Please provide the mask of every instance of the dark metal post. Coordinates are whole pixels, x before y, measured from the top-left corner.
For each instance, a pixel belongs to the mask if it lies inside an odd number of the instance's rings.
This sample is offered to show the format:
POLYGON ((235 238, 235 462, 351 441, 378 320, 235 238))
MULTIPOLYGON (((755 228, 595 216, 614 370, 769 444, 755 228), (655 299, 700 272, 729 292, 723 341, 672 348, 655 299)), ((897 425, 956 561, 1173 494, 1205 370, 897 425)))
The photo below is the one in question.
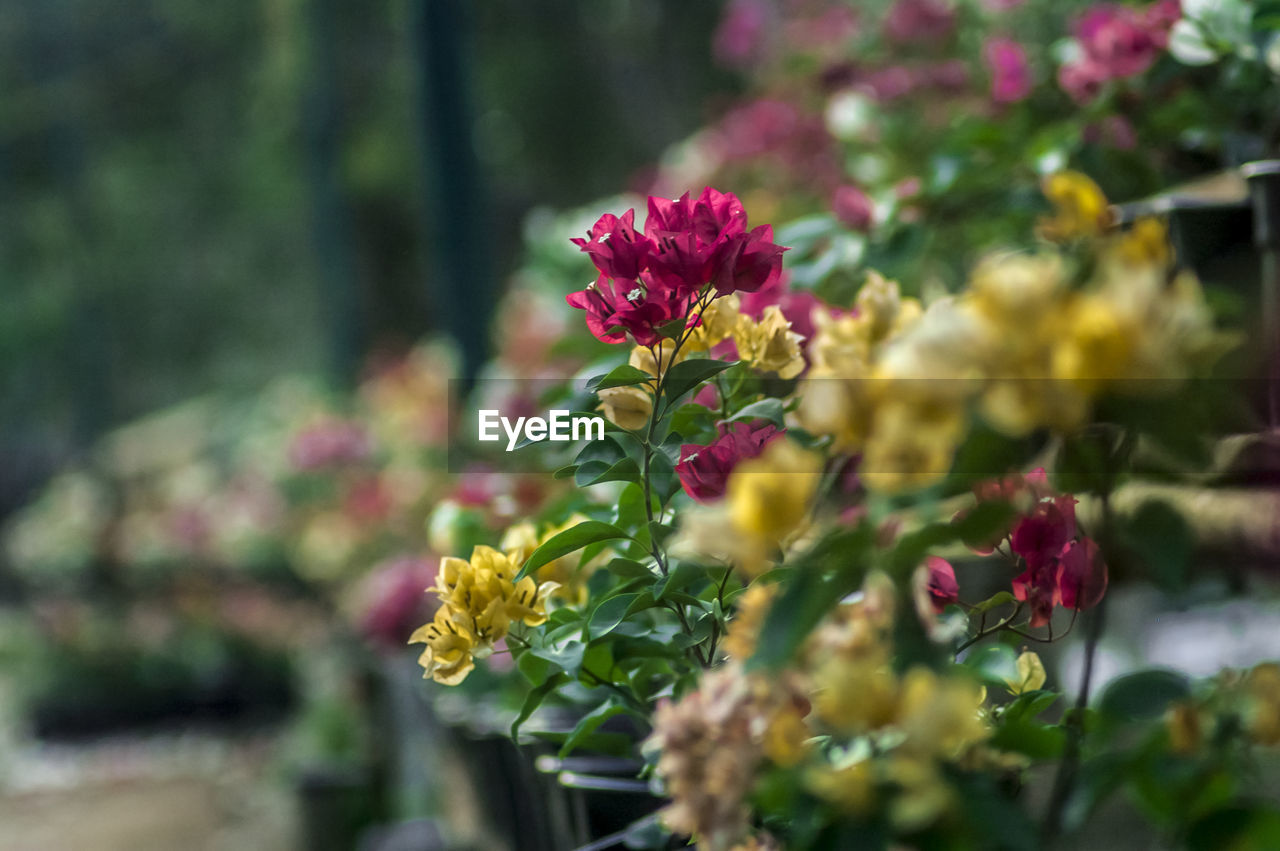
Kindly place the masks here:
POLYGON ((1249 185, 1253 208, 1253 238, 1261 258, 1261 307, 1268 390, 1269 425, 1274 429, 1280 427, 1280 160, 1266 160, 1245 164, 1241 170, 1249 185))
POLYGON ((463 385, 469 385, 487 356, 489 317, 496 297, 486 223, 487 204, 472 136, 473 117, 468 53, 470 32, 467 0, 415 0, 414 38, 419 68, 419 103, 427 193, 429 285, 433 309, 439 312, 442 327, 453 337, 461 353, 463 385))

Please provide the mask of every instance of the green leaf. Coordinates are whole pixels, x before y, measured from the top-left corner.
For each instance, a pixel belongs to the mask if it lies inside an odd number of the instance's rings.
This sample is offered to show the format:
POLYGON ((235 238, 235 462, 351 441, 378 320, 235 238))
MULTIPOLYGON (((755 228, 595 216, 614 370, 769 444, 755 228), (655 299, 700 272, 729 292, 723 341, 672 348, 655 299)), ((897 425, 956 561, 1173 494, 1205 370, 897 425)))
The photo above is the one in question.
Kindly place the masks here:
POLYGON ((972 653, 964 660, 964 664, 979 674, 980 678, 989 684, 1007 688, 1008 682, 1018 681, 1017 662, 1017 651, 1006 645, 994 644, 983 647, 972 653))
POLYGON ((1118 677, 1109 684, 1101 696, 1099 703, 1099 712, 1108 717, 1121 720, 1147 720, 1156 718, 1163 714, 1171 703, 1187 697, 1190 693, 1190 683, 1185 675, 1175 671, 1163 669, 1151 669, 1118 677))
POLYGON ((624 531, 611 524, 593 520, 586 520, 561 532, 549 539, 534 551, 516 576, 517 581, 545 564, 597 542, 624 539, 629 537, 624 531))
POLYGON ((782 400, 775 398, 766 398, 747 405, 737 411, 730 417, 730 421, 753 421, 759 419, 767 420, 779 428, 784 427, 784 410, 782 400))
POLYGON ((586 486, 594 485, 612 481, 637 482, 640 477, 640 469, 636 462, 630 458, 624 458, 588 482, 586 486))
POLYGON ((636 560, 618 557, 612 560, 604 567, 607 571, 624 580, 640 578, 653 580, 655 573, 648 566, 636 560))
POLYGON ((629 364, 623 364, 614 368, 607 374, 590 379, 586 385, 588 390, 597 390, 623 386, 630 386, 642 384, 653 379, 651 375, 629 364))
POLYGON ((605 721, 614 716, 626 711, 625 707, 614 697, 610 697, 606 702, 597 707, 581 719, 575 726, 564 742, 559 752, 558 757, 563 758, 573 751, 583 739, 591 734, 605 721))
POLYGON ((991 744, 998 749, 1016 752, 1038 760, 1053 759, 1061 754, 1065 740, 1065 733, 1061 728, 1024 721, 1017 721, 1000 726, 991 737, 991 744))
POLYGON ((683 361, 671 367, 664 378, 663 393, 670 403, 676 402, 686 393, 708 379, 733 366, 736 362, 707 358, 697 358, 683 361))
POLYGON ((573 478, 578 468, 578 465, 572 464, 558 469, 553 473, 553 479, 560 480, 568 478, 573 478))
POLYGON ((1023 693, 1005 707, 1001 717, 1007 723, 1026 721, 1031 721, 1055 703, 1059 697, 1057 693, 1044 690, 1038 690, 1023 693))
POLYGON ((693 582, 706 579, 708 570, 701 565, 684 561, 676 562, 663 583, 658 594, 658 600, 665 599, 671 593, 687 589, 693 582))
POLYGON ((526 651, 521 654, 517 661, 517 668, 535 687, 543 684, 546 680, 551 668, 551 663, 545 658, 526 651))
POLYGON ((670 339, 675 339, 679 337, 687 327, 688 321, 685 317, 675 318, 656 327, 656 330, 659 336, 670 339))
POLYGON ((1016 602, 1016 598, 1009 591, 1000 591, 989 598, 976 604, 972 609, 972 613, 977 614, 982 614, 996 608, 1016 602))
POLYGON ((628 593, 612 597, 599 604, 592 613, 588 621, 587 632, 588 640, 596 639, 607 634, 617 627, 625 618, 631 606, 640 595, 639 593, 628 593))
POLYGON ((540 685, 531 690, 527 696, 516 718, 512 723, 510 731, 512 739, 518 741, 519 729, 551 692, 568 681, 568 677, 562 673, 556 673, 540 685))
MULTIPOLYGON (((582 641, 567 638, 543 646, 530 648, 526 653, 544 659, 567 674, 575 676, 581 668, 586 646, 582 641)), ((570 632, 582 628, 574 623, 563 628, 570 632)))
POLYGON ((1194 536, 1182 515, 1165 503, 1156 501, 1143 504, 1128 522, 1124 531, 1127 542, 1145 565, 1150 576, 1165 590, 1178 591, 1185 587, 1191 567, 1191 555, 1194 536))

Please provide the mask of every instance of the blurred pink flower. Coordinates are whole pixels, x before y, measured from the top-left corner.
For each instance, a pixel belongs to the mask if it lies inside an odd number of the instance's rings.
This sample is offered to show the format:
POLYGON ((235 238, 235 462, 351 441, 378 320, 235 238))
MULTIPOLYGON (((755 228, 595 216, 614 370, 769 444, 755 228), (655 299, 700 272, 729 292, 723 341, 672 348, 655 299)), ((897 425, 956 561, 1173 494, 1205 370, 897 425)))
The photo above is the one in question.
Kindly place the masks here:
POLYGON ((868 195, 860 188, 852 184, 845 184, 838 187, 832 196, 831 205, 834 214, 841 223, 853 230, 866 233, 870 230, 874 222, 874 204, 868 195))
POLYGON ((1136 129, 1128 119, 1120 115, 1112 115, 1104 118, 1099 122, 1090 124, 1084 128, 1083 137, 1086 142, 1104 145, 1119 150, 1133 150, 1137 145, 1136 129))
POLYGON ((925 563, 929 572, 928 591, 935 614, 941 614, 947 605, 957 602, 958 598, 958 585, 952 565, 948 561, 936 556, 928 556, 925 563))
POLYGON ((1020 43, 1007 38, 991 38, 986 41, 983 50, 984 61, 991 73, 991 97, 997 103, 1006 104, 1019 102, 1029 96, 1033 86, 1026 52, 1020 43))
POLYGON ((721 65, 746 71, 762 61, 768 52, 770 32, 776 27, 776 13, 770 0, 730 0, 713 35, 713 56, 721 65))
POLYGON ((920 42, 936 42, 945 40, 955 28, 955 13, 949 4, 940 0, 896 0, 888 12, 884 21, 884 33, 889 40, 901 44, 920 42))
POLYGON ((1149 69, 1161 52, 1167 48, 1170 30, 1182 14, 1177 0, 1158 0, 1144 9, 1107 3, 1092 6, 1076 23, 1075 35, 1081 51, 1079 58, 1062 66, 1059 71, 1059 84, 1077 102, 1086 102, 1095 97, 1103 84, 1110 80, 1135 76, 1149 69))
POLYGON ((359 632, 373 641, 389 648, 401 649, 417 625, 429 620, 437 603, 436 598, 424 592, 434 582, 437 566, 434 560, 406 556, 374 568, 356 590, 359 632))
POLYGON ((298 471, 311 471, 363 461, 370 455, 372 448, 370 439, 362 424, 333 417, 326 417, 300 430, 294 437, 288 451, 290 462, 298 471))

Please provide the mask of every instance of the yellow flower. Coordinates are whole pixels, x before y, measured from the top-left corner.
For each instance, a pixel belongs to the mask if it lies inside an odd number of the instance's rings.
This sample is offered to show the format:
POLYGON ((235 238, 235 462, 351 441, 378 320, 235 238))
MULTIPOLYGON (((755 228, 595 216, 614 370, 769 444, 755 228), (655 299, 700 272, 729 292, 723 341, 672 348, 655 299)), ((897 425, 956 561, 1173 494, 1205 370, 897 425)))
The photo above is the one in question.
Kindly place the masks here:
POLYGON ((1203 726, 1198 708, 1192 701, 1182 701, 1173 705, 1166 716, 1166 723, 1171 750, 1176 753, 1186 755, 1196 752, 1204 741, 1203 726))
POLYGON ((868 489, 885 493, 924 488, 943 479, 950 469, 955 450, 964 436, 966 421, 963 399, 954 401, 943 396, 933 400, 916 400, 891 396, 891 400, 877 408, 871 432, 866 442, 859 476, 868 489))
POLYGON ((989 731, 983 720, 981 710, 984 694, 980 686, 969 680, 958 677, 940 677, 926 668, 916 667, 907 672, 903 679, 901 701, 897 723, 908 737, 903 746, 945 759, 953 759, 988 736, 989 731))
POLYGON ((1039 225, 1040 232, 1045 238, 1059 242, 1098 236, 1111 225, 1113 218, 1106 198, 1099 187, 1088 177, 1075 171, 1064 171, 1049 176, 1042 182, 1042 191, 1055 209, 1054 216, 1042 219, 1039 225))
POLYGON ((609 421, 622 428, 634 431, 644 428, 648 423, 653 407, 653 398, 651 393, 635 385, 599 389, 597 393, 600 401, 599 409, 609 421))
POLYGON ((1075 297, 1066 307, 1061 335, 1052 351, 1052 377, 1072 382, 1088 393, 1096 392, 1106 381, 1126 377, 1135 339, 1142 332, 1116 310, 1112 303, 1097 295, 1086 294, 1075 297))
POLYGON ((777 596, 778 585, 754 583, 738 599, 735 613, 728 625, 728 629, 722 647, 731 658, 742 660, 749 658, 755 651, 759 632, 763 625, 773 600, 777 596))
POLYGON ((851 734, 864 734, 892 724, 897 716, 899 707, 899 682, 884 654, 876 653, 865 658, 845 659, 834 657, 820 664, 814 676, 817 691, 814 697, 814 709, 819 718, 834 729, 851 734))
POLYGON ((656 377, 659 375, 659 365, 663 372, 686 358, 687 350, 673 353, 675 349, 675 341, 664 338, 654 347, 655 351, 643 346, 634 347, 629 357, 629 365, 656 377))
POLYGON ((1138 267, 1154 267, 1167 270, 1173 263, 1173 251, 1166 226, 1161 220, 1154 218, 1143 218, 1136 221, 1131 228, 1117 235, 1110 246, 1110 251, 1116 260, 1126 265, 1138 267))
POLYGON ((766 372, 774 372, 784 379, 790 379, 799 375, 806 367, 801 347, 804 338, 790 330, 791 324, 776 304, 766 308, 758 322, 745 315, 739 316, 732 335, 738 350, 739 357, 753 368, 766 372))
POLYGON ((1007 680, 1008 690, 1014 695, 1020 695, 1026 692, 1041 689, 1044 685, 1047 678, 1044 666, 1039 656, 1035 652, 1027 650, 1021 653, 1016 661, 1016 677, 1007 680))
POLYGON ((1280 745, 1280 663, 1265 663, 1257 666, 1247 673, 1244 681, 1247 697, 1246 726, 1251 737, 1260 744, 1269 746, 1280 745))
POLYGON ((790 440, 773 440, 759 457, 742 462, 731 473, 727 484, 726 499, 732 525, 738 532, 775 545, 798 529, 808 515, 809 504, 817 488, 822 463, 817 455, 801 448, 790 440))
POLYGON ((520 567, 512 557, 487 546, 476 546, 469 561, 453 557, 442 558, 436 584, 431 590, 439 595, 443 607, 448 609, 454 622, 469 629, 485 652, 491 652, 493 643, 506 636, 514 622, 522 622, 529 626, 537 626, 546 621, 545 599, 559 586, 550 582, 539 585, 530 576, 514 582, 520 567))
POLYGON ((969 294, 975 309, 987 320, 1000 326, 999 330, 1013 335, 1013 341, 1026 338, 1053 315, 1057 301, 1067 285, 1061 256, 1053 254, 996 254, 983 259, 969 277, 969 294))
POLYGON ((706 350, 733 335, 740 317, 740 298, 736 292, 727 296, 716 298, 705 307, 701 314, 701 322, 691 335, 689 345, 695 349, 706 350))
POLYGON ((876 800, 874 765, 868 757, 833 765, 812 769, 805 774, 805 784, 814 794, 847 812, 858 815, 870 812, 876 800))
POLYGON ((423 643, 427 645, 418 661, 424 669, 424 679, 429 677, 443 685, 458 685, 474 667, 472 652, 475 645, 474 636, 465 627, 453 622, 449 610, 441 605, 432 622, 418 628, 409 639, 409 643, 423 643))

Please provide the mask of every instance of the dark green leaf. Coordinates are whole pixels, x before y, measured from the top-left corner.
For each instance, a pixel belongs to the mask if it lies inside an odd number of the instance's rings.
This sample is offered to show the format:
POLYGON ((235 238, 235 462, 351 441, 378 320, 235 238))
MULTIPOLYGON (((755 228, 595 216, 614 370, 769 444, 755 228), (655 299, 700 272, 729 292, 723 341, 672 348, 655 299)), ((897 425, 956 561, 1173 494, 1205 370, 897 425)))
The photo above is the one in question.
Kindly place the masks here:
POLYGON ((640 595, 636 593, 628 593, 612 597, 599 604, 592 613, 588 622, 587 632, 588 640, 595 639, 607 634, 619 625, 626 616, 631 606, 640 595))
POLYGON ((747 405, 736 412, 728 419, 732 421, 745 421, 750 422, 760 419, 765 419, 782 429, 784 423, 784 411, 782 401, 776 398, 766 398, 747 405))
POLYGON ((586 737, 595 731, 603 722, 612 717, 626 711, 624 706, 614 697, 610 697, 606 702, 597 707, 581 719, 575 726, 563 744, 558 755, 563 758, 573 751, 582 741, 586 737))
POLYGON ((642 384, 653 379, 651 375, 629 364, 623 364, 614 368, 607 374, 590 379, 587 383, 587 389, 592 390, 606 389, 616 387, 642 384))
POLYGON ((555 535, 537 548, 522 567, 516 578, 520 579, 547 563, 597 542, 628 538, 626 533, 611 524, 590 520, 586 520, 555 535))
POLYGON ((1149 502, 1142 505, 1129 521, 1124 529, 1126 541, 1144 563, 1150 576, 1165 590, 1176 591, 1184 588, 1189 574, 1193 535, 1185 519, 1175 510, 1163 502, 1149 502))
POLYGON ((663 393, 669 403, 675 403, 686 393, 708 379, 733 366, 736 362, 707 358, 687 359, 676 364, 669 369, 664 380, 663 393))
POLYGON ((568 681, 568 677, 562 673, 556 673, 540 685, 531 690, 527 696, 516 718, 512 723, 510 731, 512 739, 518 741, 519 729, 538 707, 548 695, 561 685, 568 681))
POLYGON ((1101 696, 1098 710, 1104 715, 1114 719, 1127 720, 1153 719, 1163 714, 1170 704, 1188 696, 1190 692, 1190 683, 1186 676, 1176 671, 1160 669, 1151 669, 1118 677, 1109 684, 1101 696))

